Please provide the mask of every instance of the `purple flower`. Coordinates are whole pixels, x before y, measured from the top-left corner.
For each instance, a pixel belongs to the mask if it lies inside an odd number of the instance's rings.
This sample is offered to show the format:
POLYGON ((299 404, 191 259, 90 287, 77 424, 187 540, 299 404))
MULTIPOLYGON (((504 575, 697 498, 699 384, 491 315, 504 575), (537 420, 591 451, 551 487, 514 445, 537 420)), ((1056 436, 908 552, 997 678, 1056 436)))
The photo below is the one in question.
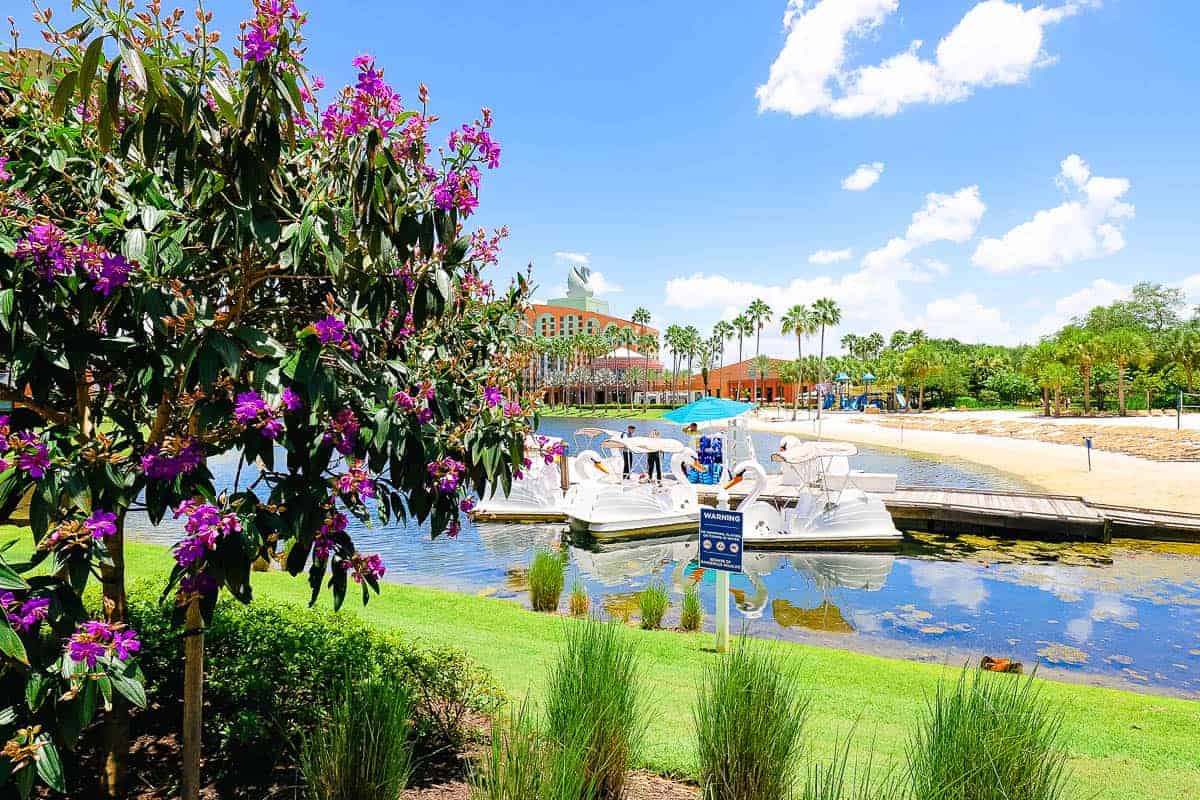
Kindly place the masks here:
POLYGON ((99 292, 107 298, 113 290, 127 284, 132 265, 122 255, 106 253, 100 256, 98 267, 93 271, 88 272, 94 290, 99 292))
POLYGON ((115 513, 100 510, 94 511, 84 523, 84 529, 96 540, 101 540, 116 534, 117 530, 115 513))
POLYGON ((179 475, 191 472, 204 462, 204 454, 202 446, 196 440, 173 438, 163 446, 155 445, 150 446, 142 457, 141 466, 146 477, 155 480, 171 480, 179 475))
POLYGON ((342 566, 351 571, 352 578, 359 583, 369 578, 376 580, 383 577, 386 571, 380 556, 376 554, 365 556, 355 553, 351 558, 342 562, 342 566))
POLYGON ((89 668, 94 668, 99 659, 111 654, 121 661, 126 660, 141 648, 136 631, 119 624, 112 624, 96 620, 81 623, 69 640, 67 646, 67 653, 70 659, 78 663, 86 663, 89 668))
POLYGON ((338 491, 341 495, 356 498, 372 498, 376 496, 377 487, 375 482, 360 462, 354 462, 346 473, 338 476, 335 483, 338 491))
POLYGON ((134 653, 140 650, 140 642, 135 631, 131 629, 126 629, 122 630, 117 630, 112 633, 112 646, 115 656, 122 661, 126 661, 134 653))
POLYGON ((394 396, 395 401, 399 407, 405 410, 412 410, 415 406, 415 399, 404 390, 398 390, 394 396))
POLYGON ((502 402, 503 398, 502 394, 499 388, 494 386, 487 386, 484 391, 484 399, 487 406, 494 407, 498 405, 502 402))
POLYGON ((349 409, 342 409, 336 413, 330 423, 330 428, 324 433, 323 442, 333 444, 340 454, 347 455, 353 453, 360 429, 360 425, 353 411, 349 409))
POLYGON ((50 464, 47 448, 36 435, 27 431, 23 431, 17 435, 20 443, 16 462, 18 467, 28 473, 29 477, 33 479, 41 479, 44 475, 50 464))
POLYGON ((427 470, 430 476, 434 478, 438 489, 444 493, 452 493, 457 490, 462 476, 465 472, 467 466, 451 457, 444 458, 427 463, 427 470))
POLYGON ((464 498, 459 505, 459 509, 464 513, 469 513, 475 506, 474 500, 470 498, 464 498))
POLYGON ((505 417, 516 417, 521 415, 523 411, 522 406, 518 403, 514 401, 506 402, 503 408, 503 413, 505 417))
POLYGON ((19 632, 29 632, 35 629, 41 621, 45 619, 51 602, 49 598, 28 598, 23 602, 19 602, 11 591, 0 594, 0 606, 12 627, 19 632))
POLYGON ((339 344, 345 339, 345 330, 346 326, 345 322, 331 315, 329 315, 324 318, 313 323, 313 327, 317 335, 319 341, 323 344, 327 344, 332 343, 339 344))
POLYGON ((78 663, 86 662, 88 667, 95 668, 98 659, 106 655, 107 649, 103 644, 89 639, 76 638, 80 635, 76 634, 71 639, 68 645, 68 652, 70 659, 78 663))
POLYGON ((283 424, 276 416, 271 416, 263 422, 260 428, 261 435, 266 438, 273 441, 279 438, 283 430, 283 424))
POLYGON ((69 258, 65 233, 51 222, 32 226, 24 238, 19 241, 15 250, 15 256, 32 263, 39 275, 46 280, 52 280, 59 276, 69 274, 74 270, 69 258))
POLYGON ((429 423, 433 418, 433 413, 432 409, 428 407, 424 407, 418 412, 417 417, 418 423, 423 425, 429 423))
POLYGON ((185 575, 180 581, 178 593, 186 598, 192 595, 209 595, 218 590, 217 581, 208 573, 201 571, 193 575, 185 575))
POLYGON ((7 181, 12 179, 12 174, 7 171, 6 166, 10 159, 5 156, 0 156, 0 181, 7 181))
POLYGON ((251 391, 237 394, 234 415, 237 422, 243 425, 251 425, 257 422, 259 414, 267 411, 266 403, 256 391, 251 391))
POLYGON ((291 386, 284 388, 281 398, 281 406, 289 412, 296 412, 300 410, 305 406, 299 394, 294 391, 291 386))
POLYGON ((208 552, 216 547, 218 541, 225 536, 242 532, 241 524, 236 514, 229 512, 222 513, 216 506, 196 500, 188 500, 178 506, 174 513, 175 517, 186 515, 185 531, 189 534, 176 545, 175 556, 177 563, 182 567, 191 567, 205 557, 208 552))

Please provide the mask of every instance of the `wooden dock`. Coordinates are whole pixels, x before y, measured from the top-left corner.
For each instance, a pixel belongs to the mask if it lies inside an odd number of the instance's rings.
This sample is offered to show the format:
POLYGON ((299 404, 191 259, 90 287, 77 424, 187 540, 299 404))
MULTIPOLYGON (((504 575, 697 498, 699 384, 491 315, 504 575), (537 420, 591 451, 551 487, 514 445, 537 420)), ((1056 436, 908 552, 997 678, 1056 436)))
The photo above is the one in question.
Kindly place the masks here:
MULTIPOLYGON (((1030 492, 916 487, 898 487, 895 492, 881 496, 899 529, 951 534, 963 533, 1108 542, 1115 537, 1200 543, 1200 500, 1196 514, 1099 504, 1081 497, 1030 492)), ((785 504, 794 499, 798 488, 780 485, 778 476, 772 475, 760 497, 763 501, 785 504)), ((709 487, 700 487, 700 502, 716 503, 715 492, 709 487)), ((734 505, 745 492, 736 490, 730 493, 734 505)))

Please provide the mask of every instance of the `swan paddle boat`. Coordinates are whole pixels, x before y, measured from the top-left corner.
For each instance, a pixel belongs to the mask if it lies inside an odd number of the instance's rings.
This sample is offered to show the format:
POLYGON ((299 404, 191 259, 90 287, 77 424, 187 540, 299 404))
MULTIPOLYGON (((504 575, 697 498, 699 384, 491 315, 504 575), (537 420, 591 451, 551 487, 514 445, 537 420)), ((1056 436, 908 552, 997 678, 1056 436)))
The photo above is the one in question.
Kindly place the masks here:
POLYGON ((848 488, 853 488, 875 494, 889 494, 895 491, 898 477, 895 473, 873 473, 851 468, 849 459, 859 454, 857 447, 851 443, 831 441, 808 441, 789 435, 781 439, 779 449, 772 458, 781 464, 781 486, 812 486, 838 492, 848 488))
MULTIPOLYGON (((772 504, 759 499, 767 484, 767 472, 756 460, 746 460, 734 466, 731 479, 723 487, 725 492, 748 479, 753 481, 750 491, 737 506, 744 519, 743 535, 745 547, 774 548, 847 549, 897 546, 904 538, 894 525, 890 514, 880 499, 858 489, 849 488, 833 491, 821 484, 800 486, 794 499, 782 511, 772 504)), ((803 455, 794 449, 788 457, 799 460, 803 455)), ((820 455, 814 447, 807 457, 819 459, 820 455)))
POLYGON ((600 542, 694 531, 698 529, 699 505, 696 486, 689 482, 684 470, 688 466, 702 470, 695 451, 674 439, 655 437, 631 437, 605 440, 602 445, 605 450, 626 449, 633 454, 654 453, 670 456, 670 479, 660 485, 647 481, 643 482, 612 480, 612 470, 596 457, 582 462, 576 459, 582 480, 567 492, 564 509, 573 532, 586 534, 600 542))
MULTIPOLYGON (((499 486, 490 485, 471 513, 472 519, 478 522, 501 522, 544 523, 565 521, 565 493, 562 487, 562 440, 554 437, 537 436, 527 438, 525 451, 529 456, 531 464, 520 478, 514 478, 507 496, 499 486)), ((585 475, 595 480, 604 480, 611 476, 606 460, 593 450, 585 450, 568 461, 569 474, 585 475)))

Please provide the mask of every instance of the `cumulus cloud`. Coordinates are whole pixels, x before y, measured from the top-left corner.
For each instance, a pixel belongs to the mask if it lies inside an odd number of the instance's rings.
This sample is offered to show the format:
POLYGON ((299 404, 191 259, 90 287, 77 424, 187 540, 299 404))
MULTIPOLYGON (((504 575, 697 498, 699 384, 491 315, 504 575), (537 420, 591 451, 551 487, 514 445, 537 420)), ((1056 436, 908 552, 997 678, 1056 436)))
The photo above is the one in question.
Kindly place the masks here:
POLYGON ((1118 300, 1126 299, 1130 293, 1130 287, 1100 277, 1078 290, 1058 299, 1055 303, 1053 312, 1044 315, 1034 323, 1031 331, 1033 339, 1037 339, 1055 332, 1074 318, 1085 314, 1096 306, 1108 305, 1118 300))
POLYGON ((1180 284, 1184 291, 1189 303, 1200 304, 1200 273, 1196 273, 1183 279, 1180 284))
POLYGON ((932 60, 922 57, 923 42, 915 39, 907 49, 876 64, 851 68, 846 63, 849 42, 865 37, 884 23, 898 9, 898 0, 821 0, 810 7, 805 0, 789 0, 782 24, 787 33, 783 47, 770 69, 767 81, 756 90, 760 111, 780 111, 798 116, 819 112, 847 118, 870 115, 891 116, 907 105, 949 103, 963 100, 980 88, 1026 82, 1034 70, 1055 61, 1044 49, 1045 28, 1096 4, 1091 0, 1074 0, 1049 8, 1041 5, 1026 9, 1018 2, 985 0, 972 7, 936 47, 932 60))
POLYGON ((875 184, 881 176, 884 169, 884 162, 876 162, 860 164, 853 172, 842 181, 841 185, 843 189, 851 191, 865 191, 875 184))
POLYGON ((557 260, 575 264, 586 265, 590 263, 590 253, 586 253, 574 251, 555 251, 553 255, 557 260))
POLYGON ((867 253, 862 260, 863 269, 901 275, 909 280, 927 281, 948 271, 948 266, 928 258, 923 269, 910 261, 909 256, 918 247, 940 241, 963 243, 973 236, 986 209, 977 185, 971 185, 951 194, 927 193, 923 206, 913 213, 910 224, 903 237, 894 237, 881 247, 867 253))
POLYGON ((1056 182, 1068 196, 1061 205, 1036 212, 1031 219, 1016 226, 1000 237, 983 239, 971 258, 973 264, 995 273, 1029 272, 1044 269, 1058 269, 1076 262, 1100 258, 1120 251, 1126 245, 1121 226, 1134 215, 1134 207, 1122 199, 1132 186, 1127 178, 1110 178, 1093 175, 1086 162, 1075 153, 1062 160, 1056 182))
POLYGON ((837 250, 827 249, 818 250, 809 255, 808 262, 812 264, 817 264, 824 265, 849 260, 853 254, 851 247, 837 250))
POLYGON ((967 291, 955 296, 936 299, 928 303, 922 315, 917 318, 914 327, 930 332, 937 336, 954 338, 967 343, 988 343, 1007 344, 1014 343, 1014 336, 1011 324, 999 309, 985 306, 974 292, 967 291))
POLYGON ((606 278, 602 272, 593 270, 588 278, 587 285, 595 294, 608 294, 622 292, 623 287, 606 278))

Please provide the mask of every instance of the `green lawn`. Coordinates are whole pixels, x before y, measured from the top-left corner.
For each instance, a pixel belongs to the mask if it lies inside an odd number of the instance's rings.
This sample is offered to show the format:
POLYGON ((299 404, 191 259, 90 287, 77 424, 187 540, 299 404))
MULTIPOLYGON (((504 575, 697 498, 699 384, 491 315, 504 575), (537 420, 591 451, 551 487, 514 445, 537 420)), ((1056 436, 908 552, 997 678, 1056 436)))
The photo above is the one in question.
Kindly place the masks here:
POLYGON ((541 416, 546 417, 564 417, 598 419, 602 418, 611 419, 625 419, 654 420, 661 419, 668 409, 664 408, 648 408, 644 410, 639 406, 632 410, 627 406, 616 407, 616 406, 603 405, 596 407, 594 412, 590 406, 546 406, 541 409, 541 416))
MULTIPOLYGON (((1200 702, 1047 681, 1043 684, 1046 699, 1061 705, 1080 798, 1181 800, 1200 797, 1200 702)), ((538 690, 568 619, 527 611, 515 602, 389 584, 365 609, 348 600, 347 609, 373 624, 464 649, 492 672, 513 697, 538 690)), ((908 731, 926 696, 941 676, 953 677, 952 669, 789 643, 777 643, 787 656, 800 662, 814 703, 808 732, 816 757, 829 755, 833 739, 856 727, 856 745, 863 750, 872 742, 881 759, 901 760, 908 731)), ((642 766, 667 774, 694 775, 695 764, 690 734, 690 709, 702 665, 716 657, 710 650, 713 636, 631 630, 640 644, 653 699, 654 717, 642 766)), ((307 601, 306 581, 275 572, 254 575, 257 595, 300 602, 307 601)), ((164 549, 134 544, 127 549, 131 580, 165 571, 171 560, 164 549)))

